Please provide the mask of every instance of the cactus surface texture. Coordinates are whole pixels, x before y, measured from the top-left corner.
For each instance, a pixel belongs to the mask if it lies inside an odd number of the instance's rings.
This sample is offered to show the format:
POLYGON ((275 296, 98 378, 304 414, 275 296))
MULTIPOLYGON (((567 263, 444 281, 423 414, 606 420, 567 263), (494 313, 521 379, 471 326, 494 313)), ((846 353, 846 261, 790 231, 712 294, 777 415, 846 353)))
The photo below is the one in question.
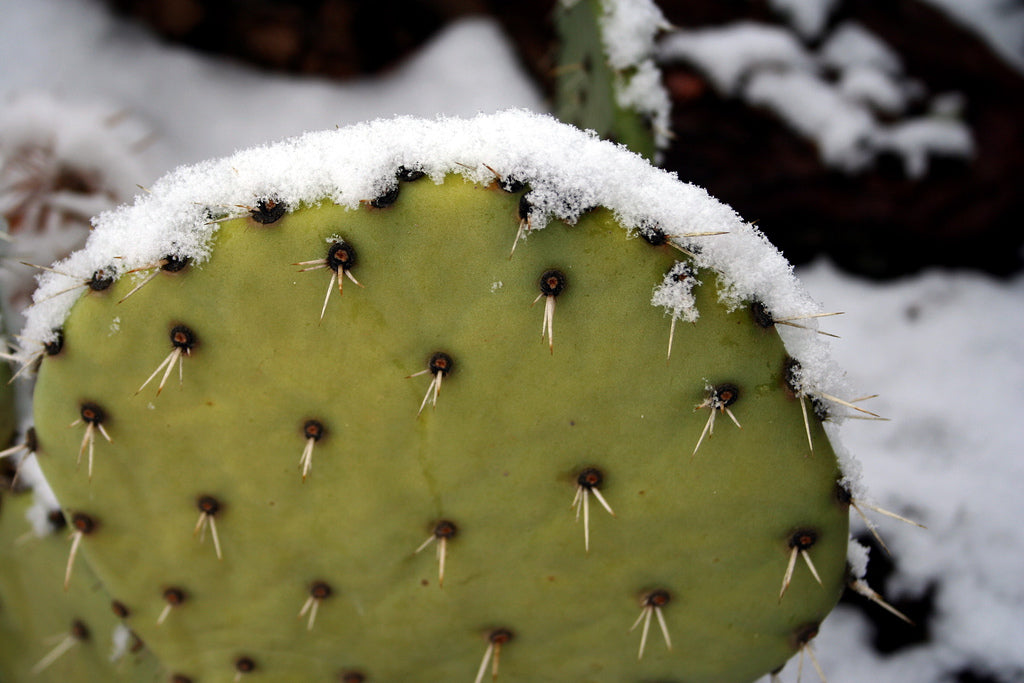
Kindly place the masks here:
MULTIPOLYGON (((104 667, 137 667, 134 679, 204 683, 239 681, 460 681, 741 683, 778 669, 806 645, 839 597, 847 573, 849 463, 834 454, 819 397, 836 394, 836 373, 813 329, 781 327, 774 322, 821 312, 798 286, 782 256, 730 209, 621 148, 543 116, 508 112, 466 120, 390 120, 310 135, 175 172, 130 206, 101 216, 87 247, 44 275, 24 333, 25 362, 39 364, 34 401, 37 459, 69 522, 68 529, 4 552, 27 562, 19 585, 4 561, 3 606, 37 599, 61 605, 40 635, 79 621, 97 636, 75 645, 38 672, 37 681, 99 680, 104 667), (145 646, 111 664, 104 640, 117 620, 145 646)), ((23 638, 0 662, 0 679, 38 664, 54 646, 23 638)), ((3 509, 4 534, 22 513, 3 509)))

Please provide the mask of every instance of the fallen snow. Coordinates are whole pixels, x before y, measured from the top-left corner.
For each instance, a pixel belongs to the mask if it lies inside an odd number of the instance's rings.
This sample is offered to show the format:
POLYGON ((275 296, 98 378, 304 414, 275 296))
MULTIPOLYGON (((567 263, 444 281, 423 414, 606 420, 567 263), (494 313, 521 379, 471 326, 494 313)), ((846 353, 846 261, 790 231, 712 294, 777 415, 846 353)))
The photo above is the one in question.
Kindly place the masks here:
POLYGON ((929 159, 939 156, 962 158, 966 150, 973 150, 973 140, 967 130, 956 121, 942 116, 936 116, 894 124, 881 129, 875 139, 878 150, 890 150, 903 159, 909 177, 923 177, 928 168, 929 159))
POLYGON ((971 664, 1007 683, 1024 680, 1024 653, 1019 646, 1024 632, 1024 586, 1019 579, 1024 560, 1024 500, 1017 489, 1024 478, 1024 461, 1020 457, 1024 435, 1015 417, 1024 407, 1024 275, 1005 283, 981 275, 936 271, 883 286, 843 275, 824 262, 799 271, 804 284, 828 305, 841 307, 847 314, 829 319, 828 330, 843 337, 832 349, 854 384, 883 392, 873 406, 891 422, 848 422, 843 429, 844 444, 861 456, 864 482, 876 503, 928 526, 925 530, 870 513, 892 551, 899 570, 886 598, 921 595, 932 581, 938 585, 933 641, 886 657, 871 656, 863 616, 843 607, 827 620, 817 641, 818 653, 831 680, 854 682, 878 680, 926 683, 949 680, 948 673, 971 664))
POLYGON ((684 61, 696 63, 719 91, 730 96, 739 95, 745 81, 755 69, 776 70, 796 69, 811 71, 814 67, 813 60, 796 37, 784 28, 747 21, 740 21, 720 28, 678 29, 666 36, 659 45, 659 59, 664 62, 684 61))
MULTIPOLYGON (((39 264, 49 264, 82 245, 90 228, 90 217, 135 196, 139 179, 149 176, 139 151, 150 143, 152 132, 145 123, 128 115, 121 105, 96 99, 64 100, 44 91, 28 91, 5 97, 0 105, 0 214, 18 216, 18 240, 0 246, 4 257, 11 260, 39 264)), ((28 269, 3 268, 0 272, 0 285, 8 303, 25 306, 35 286, 28 269)))
POLYGON ((901 87, 877 69, 859 66, 850 66, 843 70, 837 81, 836 89, 840 100, 864 104, 866 109, 873 110, 888 116, 900 115, 906 108, 908 103, 907 89, 901 87))
POLYGON ((145 186, 176 165, 227 155, 238 149, 304 133, 391 115, 468 115, 520 106, 543 112, 545 103, 538 89, 524 77, 511 44, 494 21, 481 17, 464 19, 446 27, 409 60, 377 79, 354 79, 341 84, 320 78, 267 74, 163 44, 132 25, 106 15, 98 3, 81 0, 0 0, 0 102, 15 94, 46 88, 68 100, 117 102, 157 130, 156 145, 143 151, 149 174, 134 181, 145 186))
MULTIPOLYGON (((1003 0, 922 0, 974 32, 1005 60, 1019 70, 1024 72, 1024 4, 1003 0)), ((840 0, 769 0, 771 5, 793 28, 802 38, 813 41, 820 37, 840 5, 840 0)))
POLYGON ((671 316, 674 325, 677 320, 693 323, 698 319, 699 315, 693 292, 693 286, 700 284, 693 269, 685 262, 676 262, 665 276, 663 282, 655 288, 651 301, 652 305, 664 307, 671 316))
POLYGON ((816 142, 823 162, 828 165, 852 172, 868 166, 873 158, 872 142, 877 123, 870 112, 862 107, 851 106, 851 102, 827 82, 813 73, 798 71, 779 72, 758 70, 751 78, 744 95, 749 103, 769 109, 785 120, 795 131, 816 142))
POLYGON ((822 33, 829 18, 839 0, 770 0, 770 4, 778 13, 787 18, 800 35, 809 39, 817 38, 822 33))
POLYGON ((821 63, 825 66, 840 70, 853 67, 862 67, 876 69, 888 75, 899 75, 903 68, 899 55, 880 39, 858 23, 847 20, 835 28, 828 36, 819 51, 821 63))
MULTIPOLYGON (((146 144, 151 132, 146 125, 127 116, 122 105, 93 98, 68 102, 44 91, 26 91, 4 99, 0 112, 0 159, 5 159, 23 148, 52 148, 54 160, 96 175, 102 179, 101 188, 112 196, 128 198, 137 192, 137 180, 144 171, 133 150, 146 144)), ((21 178, 13 178, 10 182, 17 182, 21 178)), ((7 208, 0 204, 0 211, 7 208)))
POLYGON ((922 177, 932 156, 970 157, 974 150, 972 134, 955 112, 936 113, 947 93, 930 96, 933 106, 924 116, 904 116, 910 104, 929 97, 920 84, 904 73, 899 56, 865 28, 849 21, 841 24, 825 36, 821 45, 814 51, 784 27, 751 22, 738 22, 722 26, 676 31, 661 41, 658 60, 662 63, 688 63, 702 72, 723 96, 742 99, 749 105, 769 110, 798 134, 815 143, 824 164, 851 174, 869 168, 881 153, 891 153, 901 159, 908 177, 922 177))
POLYGON ((607 57, 612 68, 619 70, 628 69, 652 57, 656 34, 669 28, 669 24, 656 4, 650 0, 601 0, 602 12, 602 36, 607 57))

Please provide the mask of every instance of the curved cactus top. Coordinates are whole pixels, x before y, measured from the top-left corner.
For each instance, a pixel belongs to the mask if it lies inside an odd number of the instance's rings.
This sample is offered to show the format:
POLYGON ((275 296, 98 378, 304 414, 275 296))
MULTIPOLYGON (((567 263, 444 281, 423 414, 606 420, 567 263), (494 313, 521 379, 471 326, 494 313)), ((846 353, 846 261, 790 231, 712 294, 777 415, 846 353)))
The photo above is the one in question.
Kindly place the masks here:
MULTIPOLYGON (((802 318, 801 327, 812 327, 822 308, 800 287, 787 260, 755 227, 699 187, 680 182, 676 175, 654 167, 639 155, 545 115, 516 110, 466 119, 395 117, 329 131, 309 133, 274 144, 247 149, 226 158, 180 168, 154 184, 132 204, 100 215, 86 247, 42 273, 23 333, 22 363, 32 362, 54 342, 73 304, 84 291, 99 289, 121 274, 188 263, 203 265, 221 221, 246 214, 257 218, 327 201, 352 209, 372 196, 371 206, 384 206, 403 174, 424 174, 438 184, 451 173, 481 184, 498 183, 510 189, 529 188, 519 208, 525 227, 509 246, 555 219, 572 224, 592 207, 605 206, 632 235, 654 242, 668 242, 689 255, 694 267, 716 271, 720 282, 719 299, 730 309, 754 304, 768 322, 802 318)), ((850 395, 842 388, 843 378, 830 361, 827 344, 816 334, 797 334, 780 327, 789 354, 800 362, 791 371, 793 388, 802 394, 850 395)), ((694 320, 698 314, 683 278, 668 277, 653 293, 651 305, 662 306, 673 319, 694 320)), ((855 472, 855 465, 844 455, 843 469, 849 479, 855 472)))

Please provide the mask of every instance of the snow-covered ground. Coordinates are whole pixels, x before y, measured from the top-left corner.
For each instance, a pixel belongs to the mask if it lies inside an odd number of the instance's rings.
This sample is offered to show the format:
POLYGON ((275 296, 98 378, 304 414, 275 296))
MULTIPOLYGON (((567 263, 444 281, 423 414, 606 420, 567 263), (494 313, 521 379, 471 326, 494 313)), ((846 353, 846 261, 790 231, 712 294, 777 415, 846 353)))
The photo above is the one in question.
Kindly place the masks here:
POLYGON ((723 97, 737 98, 754 108, 763 108, 773 113, 799 135, 815 143, 823 164, 850 173, 868 169, 879 155, 889 154, 901 159, 908 177, 920 178, 927 172, 930 155, 969 158, 974 153, 971 131, 961 119, 962 99, 958 93, 928 93, 914 77, 904 73, 900 57, 866 28, 848 20, 821 37, 819 48, 811 51, 788 27, 756 22, 738 22, 728 25, 675 30, 660 43, 659 58, 662 63, 686 62, 700 69, 723 97), (924 106, 924 113, 907 115, 912 106, 924 106))
MULTIPOLYGON (((971 667, 1001 683, 1024 680, 1024 588, 1017 575, 1024 566, 1024 534, 1017 525, 1024 516, 1024 498, 1016 492, 1024 473, 1024 430, 1017 421, 1024 397, 1024 276, 1001 282, 973 273, 937 271, 887 284, 864 282, 821 262, 800 272, 809 291, 829 309, 846 313, 821 322, 824 329, 842 336, 831 345, 853 386, 880 395, 870 406, 892 421, 849 421, 842 427, 843 443, 863 464, 863 478, 875 503, 926 524, 926 530, 874 515, 895 557, 897 573, 888 586, 889 599, 919 595, 937 581, 930 641, 883 657, 871 650, 869 624, 859 612, 843 606, 826 623, 815 644, 818 659, 832 682, 900 681, 904 683, 957 682, 955 672, 971 667)), ((317 79, 269 75, 158 43, 143 31, 107 17, 97 4, 84 0, 0 0, 0 107, 9 112, 18 99, 41 91, 69 115, 46 119, 36 104, 35 125, 57 120, 52 136, 74 141, 103 126, 102 117, 73 115, 96 104, 122 114, 153 135, 147 145, 125 146, 121 161, 143 187, 176 165, 224 155, 264 141, 391 114, 466 115, 515 107, 544 111, 544 101, 517 67, 512 50, 496 25, 482 18, 451 25, 405 65, 383 78, 339 84, 317 79)), ((946 2, 957 11, 996 4, 946 2)), ((87 156, 96 152, 68 143, 69 154, 87 156)), ((797 680, 792 665, 782 679, 797 680)))
POLYGON ((849 422, 843 428, 844 444, 861 459, 864 479, 877 503, 927 525, 927 531, 875 515, 899 569, 886 597, 921 597, 930 583, 937 580, 936 617, 932 623, 934 643, 905 650, 886 659, 871 655, 865 644, 870 633, 860 615, 841 609, 823 627, 818 646, 831 681, 898 681, 920 683, 957 680, 942 675, 970 665, 995 676, 994 681, 1024 681, 1024 588, 1019 579, 1024 562, 1024 534, 1019 526, 1024 507, 1017 488, 1024 474, 1024 431, 1016 416, 1024 401, 1024 276, 1005 283, 978 274, 937 271, 882 285, 842 275, 823 262, 800 272, 805 285, 830 310, 844 310, 846 315, 830 318, 825 329, 843 337, 832 345, 835 356, 857 386, 882 393, 872 406, 891 422, 849 422))

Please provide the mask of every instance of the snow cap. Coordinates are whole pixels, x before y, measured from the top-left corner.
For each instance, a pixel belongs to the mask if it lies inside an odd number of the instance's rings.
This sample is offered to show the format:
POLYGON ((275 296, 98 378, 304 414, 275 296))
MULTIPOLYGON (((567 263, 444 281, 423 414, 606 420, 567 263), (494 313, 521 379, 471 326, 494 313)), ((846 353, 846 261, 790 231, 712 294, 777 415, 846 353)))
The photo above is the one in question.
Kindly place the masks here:
MULTIPOLYGON (((496 174, 529 182, 534 230, 555 218, 571 223, 592 206, 607 206, 631 234, 655 225, 678 246, 693 253, 694 266, 718 271, 721 280, 720 299, 732 310, 757 299, 776 318, 813 315, 822 311, 798 284, 788 263, 757 229, 699 187, 685 183, 625 148, 541 114, 514 110, 465 119, 396 117, 301 136, 237 152, 230 157, 179 168, 161 179, 133 203, 99 215, 86 246, 41 275, 23 334, 23 361, 29 362, 41 345, 52 339, 96 270, 118 275, 142 268, 152 268, 168 255, 187 256, 200 265, 208 258, 221 217, 246 214, 259 200, 271 197, 293 207, 329 201, 353 209, 392 186, 399 166, 422 170, 436 183, 453 173, 477 183, 493 183, 496 174)), ((814 333, 781 331, 791 354, 802 362, 801 380, 808 390, 832 387, 840 376, 831 366, 826 349, 814 333)), ((653 302, 674 317, 696 318, 689 287, 662 287, 652 282, 653 302)))

